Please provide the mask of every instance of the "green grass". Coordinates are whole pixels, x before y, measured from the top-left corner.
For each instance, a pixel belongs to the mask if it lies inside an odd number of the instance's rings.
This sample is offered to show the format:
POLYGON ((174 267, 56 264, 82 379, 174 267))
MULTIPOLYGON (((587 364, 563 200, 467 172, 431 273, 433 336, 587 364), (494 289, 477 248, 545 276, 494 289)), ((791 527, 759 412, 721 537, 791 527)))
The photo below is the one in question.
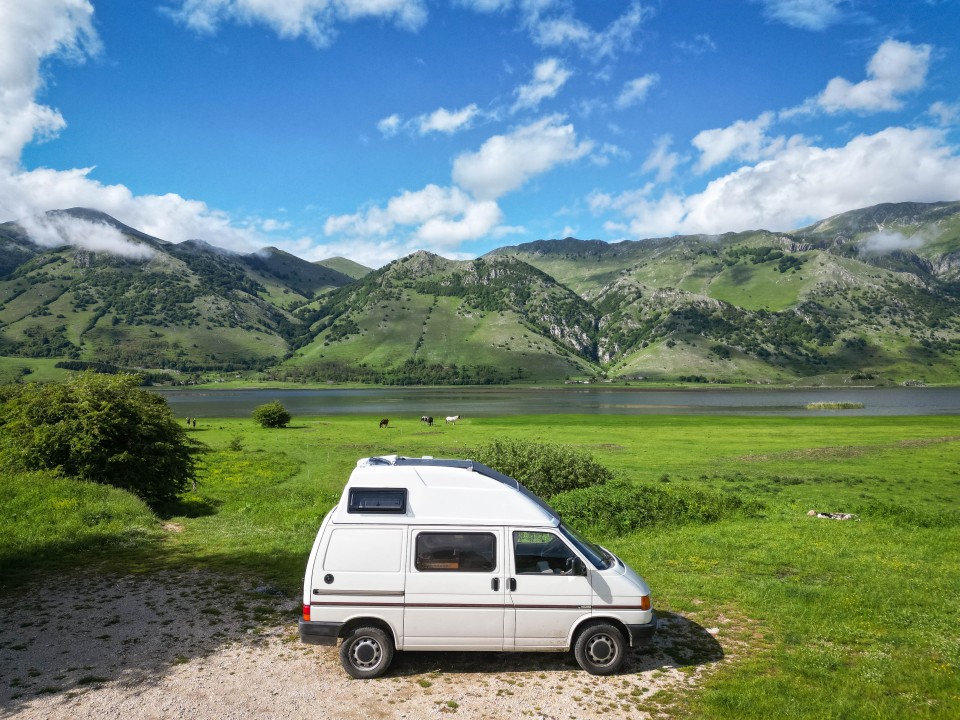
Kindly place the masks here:
POLYGON ((565 444, 590 453, 614 471, 620 482, 664 491, 643 491, 681 517, 682 522, 657 522, 596 537, 648 578, 659 611, 679 614, 704 627, 717 627, 727 660, 695 688, 660 697, 672 716, 719 718, 822 718, 955 717, 960 690, 960 644, 954 599, 960 596, 960 421, 955 417, 876 417, 578 416, 466 418, 455 426, 424 428, 415 419, 391 421, 391 429, 377 430, 377 417, 295 418, 288 429, 265 430, 244 419, 206 421, 190 434, 207 445, 198 489, 158 519, 124 493, 62 480, 2 479, 1 576, 9 589, 28 576, 67 566, 117 570, 196 567, 256 576, 297 595, 308 551, 323 513, 333 504, 358 457, 387 453, 469 458, 474 448, 499 437, 565 444), (857 513, 861 520, 845 522, 807 517, 808 510, 857 513), (162 531, 163 522, 180 531, 162 531))
MULTIPOLYGON (((754 265, 739 263, 723 270, 710 284, 707 294, 714 298, 752 310, 766 308, 772 311, 781 311, 794 306, 798 303, 802 294, 810 290, 815 284, 810 271, 805 267, 798 272, 779 273, 776 262, 768 262, 754 265)), ((807 260, 807 254, 800 253, 799 258, 807 260)))
POLYGON ((12 384, 18 382, 47 382, 62 381, 71 375, 70 371, 57 368, 54 366, 60 359, 6 357, 0 355, 0 385, 12 384))
POLYGON ((57 477, 46 473, 5 474, 0 482, 0 507, 2 511, 0 528, 0 588, 27 578, 39 572, 50 572, 78 562, 86 564, 142 551, 155 552, 160 530, 158 519, 143 502, 124 491, 102 485, 57 477))

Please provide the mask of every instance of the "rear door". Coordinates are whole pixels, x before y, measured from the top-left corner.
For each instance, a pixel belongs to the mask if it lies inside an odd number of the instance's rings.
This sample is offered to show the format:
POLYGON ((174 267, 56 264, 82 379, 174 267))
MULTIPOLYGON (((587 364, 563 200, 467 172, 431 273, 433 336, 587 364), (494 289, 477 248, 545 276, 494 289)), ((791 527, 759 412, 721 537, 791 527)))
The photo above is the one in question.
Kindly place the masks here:
POLYGON ((410 530, 410 556, 407 574, 404 616, 404 649, 502 650, 504 645, 505 581, 504 532, 501 528, 478 527, 474 528, 418 527, 410 530))
POLYGON ((588 574, 576 574, 585 567, 581 558, 559 533, 550 530, 515 528, 509 530, 509 554, 510 576, 508 581, 509 597, 514 611, 514 647, 518 649, 544 648, 553 649, 566 646, 570 630, 579 620, 591 614, 593 594, 588 574))

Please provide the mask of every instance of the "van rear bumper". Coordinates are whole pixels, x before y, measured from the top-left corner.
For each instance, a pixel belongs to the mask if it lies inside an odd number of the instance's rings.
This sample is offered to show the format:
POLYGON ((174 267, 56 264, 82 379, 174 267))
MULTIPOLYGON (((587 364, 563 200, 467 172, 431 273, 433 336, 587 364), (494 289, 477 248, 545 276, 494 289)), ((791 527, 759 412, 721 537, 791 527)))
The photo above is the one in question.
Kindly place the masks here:
POLYGON ((307 621, 301 619, 299 622, 299 632, 301 641, 308 644, 327 645, 336 645, 343 623, 337 622, 307 621))
POLYGON ((642 647, 650 643, 656 631, 657 625, 657 620, 655 616, 648 624, 626 625, 629 636, 629 644, 631 648, 642 647))

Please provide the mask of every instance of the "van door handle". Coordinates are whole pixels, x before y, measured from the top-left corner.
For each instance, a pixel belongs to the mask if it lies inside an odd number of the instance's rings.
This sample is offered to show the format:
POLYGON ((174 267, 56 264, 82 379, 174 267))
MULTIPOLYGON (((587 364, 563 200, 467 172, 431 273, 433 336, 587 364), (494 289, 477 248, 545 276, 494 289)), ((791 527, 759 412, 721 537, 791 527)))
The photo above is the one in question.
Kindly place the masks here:
POLYGON ((517 587, 517 583, 515 578, 510 578, 509 581, 509 587, 510 591, 516 591, 517 587))
POLYGON ((499 591, 500 585, 500 579, 498 578, 493 578, 491 582, 491 586, 493 591, 499 591))

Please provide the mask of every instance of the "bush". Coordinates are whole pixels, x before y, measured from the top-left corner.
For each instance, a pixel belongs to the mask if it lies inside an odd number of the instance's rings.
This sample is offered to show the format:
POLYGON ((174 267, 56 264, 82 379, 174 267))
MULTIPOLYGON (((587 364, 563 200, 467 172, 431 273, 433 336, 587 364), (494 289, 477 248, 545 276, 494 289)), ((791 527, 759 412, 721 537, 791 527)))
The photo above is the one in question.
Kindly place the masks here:
POLYGON ((163 398, 140 388, 140 376, 127 374, 106 375, 88 371, 62 382, 43 385, 31 384, 8 397, 0 409, 0 460, 7 470, 51 470, 66 476, 114 486, 131 491, 150 503, 171 500, 195 478, 195 465, 191 452, 191 444, 163 398))
POLYGON ((290 414, 278 400, 256 407, 252 414, 253 419, 262 427, 267 428, 279 428, 284 427, 289 423, 292 418, 290 414))
POLYGON ((604 484, 613 478, 612 472, 587 454, 562 446, 514 440, 495 440, 477 450, 475 458, 480 462, 519 481, 538 496, 548 499, 564 491, 604 484))
POLYGON ((898 525, 922 528, 951 528, 960 527, 960 511, 952 509, 934 510, 927 510, 912 506, 908 506, 892 502, 872 501, 855 507, 856 514, 863 520, 878 519, 886 520, 898 525))
POLYGON ((589 529, 599 534, 610 535, 627 533, 643 528, 661 525, 677 525, 689 523, 708 523, 731 517, 756 515, 763 507, 759 502, 745 500, 736 494, 705 491, 689 487, 673 485, 630 485, 622 483, 604 485, 573 490, 552 498, 550 503, 566 522, 579 529, 589 529))

